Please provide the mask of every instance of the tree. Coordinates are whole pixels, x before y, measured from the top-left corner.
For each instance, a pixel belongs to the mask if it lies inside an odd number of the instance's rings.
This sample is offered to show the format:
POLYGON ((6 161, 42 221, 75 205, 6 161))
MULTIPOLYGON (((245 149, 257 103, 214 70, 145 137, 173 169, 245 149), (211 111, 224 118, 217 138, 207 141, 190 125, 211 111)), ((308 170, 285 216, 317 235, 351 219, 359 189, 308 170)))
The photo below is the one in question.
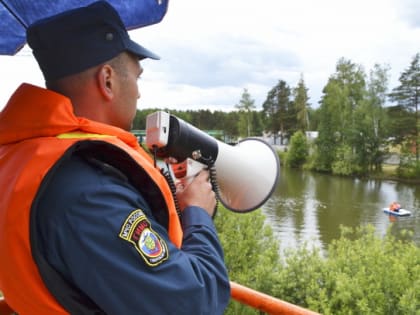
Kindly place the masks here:
POLYGON ((302 74, 301 77, 296 88, 293 89, 294 105, 295 111, 296 109, 297 128, 303 132, 308 130, 309 126, 309 111, 310 107, 308 94, 308 90, 305 85, 302 74))
POLYGON ((319 114, 318 137, 315 142, 316 146, 315 159, 315 163, 314 168, 319 171, 326 172, 331 172, 333 163, 335 159, 335 151, 338 143, 342 140, 340 112, 340 105, 346 101, 346 96, 342 94, 342 90, 336 80, 330 78, 329 82, 324 88, 323 92, 324 94, 321 101, 321 105, 318 112, 319 114))
POLYGON ((250 116, 251 118, 250 124, 252 127, 251 132, 251 136, 262 136, 265 129, 265 127, 263 121, 263 116, 262 111, 254 111, 256 110, 252 111, 250 116))
POLYGON ((357 107, 360 106, 364 99, 366 89, 365 78, 365 73, 362 67, 348 60, 341 58, 338 62, 336 68, 336 72, 333 76, 342 91, 342 95, 347 99, 340 103, 342 104, 338 104, 341 115, 340 117, 341 131, 346 141, 349 141, 350 146, 353 146, 352 139, 357 132, 355 133, 356 120, 354 114, 357 107))
POLYGON ((413 112, 409 111, 404 107, 400 105, 396 105, 394 106, 390 106, 386 108, 387 120, 386 132, 387 136, 391 138, 394 145, 403 144, 404 140, 411 136, 413 133, 413 127, 415 124, 415 117, 413 112))
POLYGON ((414 112, 415 121, 412 127, 412 140, 415 145, 415 149, 416 161, 419 162, 419 115, 418 110, 420 99, 420 53, 417 53, 414 57, 409 67, 404 71, 402 73, 399 79, 400 85, 393 89, 392 93, 390 95, 391 100, 396 102, 408 110, 414 112))
POLYGON ((277 114, 278 110, 277 102, 275 101, 276 99, 276 94, 277 92, 275 88, 273 88, 268 92, 267 97, 263 104, 263 119, 266 126, 266 131, 271 132, 274 137, 274 141, 276 138, 276 136, 280 128, 278 122, 275 118, 277 114))
POLYGON ((238 123, 239 117, 239 113, 235 111, 233 111, 226 114, 226 116, 224 126, 225 135, 232 140, 237 138, 239 136, 238 123))
POLYGON ((190 123, 194 126, 202 130, 207 130, 214 129, 215 122, 213 113, 209 110, 198 110, 196 111, 189 111, 191 119, 190 123))
POLYGON ((388 124, 386 113, 384 107, 387 96, 389 66, 381 66, 377 63, 370 72, 369 79, 367 83, 367 89, 366 98, 355 111, 355 116, 358 123, 356 127, 359 132, 354 142, 356 150, 355 162, 359 168, 359 172, 364 173, 371 171, 379 171, 381 168, 384 152, 381 148, 385 145, 387 135, 386 128, 388 124))
POLYGON ((366 92, 365 73, 362 67, 348 60, 341 58, 338 62, 336 68, 336 72, 330 77, 326 86, 323 91, 324 94, 321 100, 319 123, 319 136, 317 140, 317 152, 315 160, 315 169, 326 171, 332 171, 332 165, 337 158, 341 158, 340 154, 336 155, 336 150, 341 146, 340 152, 346 152, 347 161, 355 161, 357 152, 361 152, 357 147, 360 136, 359 123, 357 119, 357 110, 362 105, 365 100, 366 92), (351 156, 347 156, 348 149, 349 147, 351 156))
POLYGON ((295 123, 294 123, 296 115, 294 111, 293 104, 290 99, 291 93, 290 88, 285 81, 279 80, 278 84, 269 91, 266 99, 263 105, 263 111, 266 118, 268 122, 269 130, 275 135, 280 132, 280 141, 282 145, 285 137, 287 137, 295 123))
POLYGON ((240 134, 248 137, 251 135, 252 111, 255 107, 254 103, 255 103, 247 89, 245 88, 243 91, 239 104, 235 105, 235 108, 237 108, 241 114, 242 120, 243 118, 243 123, 239 125, 241 129, 240 134), (244 126, 245 124, 245 129, 240 126, 244 126), (246 130, 245 132, 244 129, 246 130))

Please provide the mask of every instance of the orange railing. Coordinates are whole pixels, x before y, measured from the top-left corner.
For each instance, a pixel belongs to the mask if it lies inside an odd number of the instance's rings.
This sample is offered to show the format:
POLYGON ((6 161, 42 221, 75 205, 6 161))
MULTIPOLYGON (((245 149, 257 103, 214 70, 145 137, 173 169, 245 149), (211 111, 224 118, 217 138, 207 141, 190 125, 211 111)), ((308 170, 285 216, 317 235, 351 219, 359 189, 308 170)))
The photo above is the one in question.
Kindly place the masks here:
MULTIPOLYGON (((319 314, 287 302, 281 300, 260 292, 238 284, 234 282, 231 282, 231 297, 236 301, 272 315, 319 315, 319 314)), ((0 315, 11 315, 15 314, 6 303, 3 297, 0 297, 0 315)))
POLYGON ((272 315, 320 315, 317 313, 290 303, 281 300, 260 292, 241 285, 231 281, 231 297, 235 300, 241 303, 249 306, 272 315))

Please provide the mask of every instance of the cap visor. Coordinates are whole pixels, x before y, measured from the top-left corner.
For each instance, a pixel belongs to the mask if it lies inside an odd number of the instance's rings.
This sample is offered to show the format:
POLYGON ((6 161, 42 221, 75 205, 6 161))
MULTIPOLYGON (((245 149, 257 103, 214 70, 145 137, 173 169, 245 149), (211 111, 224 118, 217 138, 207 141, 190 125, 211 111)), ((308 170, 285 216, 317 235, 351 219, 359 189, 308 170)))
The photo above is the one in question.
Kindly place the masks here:
POLYGON ((130 40, 127 45, 127 50, 132 53, 138 56, 140 60, 141 59, 148 58, 156 60, 159 60, 160 58, 159 56, 147 49, 143 47, 135 42, 131 40, 130 40))

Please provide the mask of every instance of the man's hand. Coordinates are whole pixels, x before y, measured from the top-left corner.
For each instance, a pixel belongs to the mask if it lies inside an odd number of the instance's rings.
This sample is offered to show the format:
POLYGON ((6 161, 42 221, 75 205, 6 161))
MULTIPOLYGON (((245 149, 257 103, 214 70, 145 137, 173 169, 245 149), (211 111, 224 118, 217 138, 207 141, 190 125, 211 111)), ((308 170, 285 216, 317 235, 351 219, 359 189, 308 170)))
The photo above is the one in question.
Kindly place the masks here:
POLYGON ((182 189, 177 192, 177 196, 180 208, 183 210, 189 206, 197 206, 202 208, 211 216, 213 216, 215 209, 216 203, 216 199, 215 194, 212 189, 211 183, 209 181, 209 171, 202 170, 192 181, 191 183, 182 189))

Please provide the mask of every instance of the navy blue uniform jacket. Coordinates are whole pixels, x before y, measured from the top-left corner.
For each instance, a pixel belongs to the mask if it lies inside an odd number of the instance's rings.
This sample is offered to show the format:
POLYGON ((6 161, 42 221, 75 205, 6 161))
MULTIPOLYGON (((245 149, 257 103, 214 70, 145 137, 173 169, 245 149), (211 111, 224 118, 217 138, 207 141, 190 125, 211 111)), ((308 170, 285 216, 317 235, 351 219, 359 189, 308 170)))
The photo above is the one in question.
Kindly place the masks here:
POLYGON ((185 208, 182 217, 182 224, 184 235, 182 248, 178 249, 170 242, 166 229, 156 221, 147 202, 122 174, 111 168, 101 167, 87 162, 79 157, 73 157, 60 166, 40 198, 37 211, 38 239, 48 262, 67 280, 82 291, 107 314, 123 315, 138 314, 189 314, 193 315, 206 314, 212 315, 223 314, 230 297, 230 288, 222 250, 211 218, 203 209, 196 207, 185 208), (137 214, 144 215, 143 222, 149 230, 149 239, 154 240, 160 247, 160 255, 156 256, 143 245, 135 244, 120 236, 127 224, 127 220, 137 214))

